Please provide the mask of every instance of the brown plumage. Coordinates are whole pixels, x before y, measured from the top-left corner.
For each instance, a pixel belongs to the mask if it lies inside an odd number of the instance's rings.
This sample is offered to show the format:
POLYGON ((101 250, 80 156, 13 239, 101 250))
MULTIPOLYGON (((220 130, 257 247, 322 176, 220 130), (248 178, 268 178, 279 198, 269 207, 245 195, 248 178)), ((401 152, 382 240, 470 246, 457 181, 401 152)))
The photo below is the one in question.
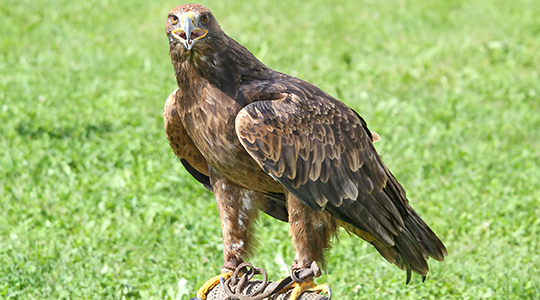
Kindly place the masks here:
POLYGON ((178 89, 169 96, 165 108, 165 128, 172 150, 192 175, 215 194, 220 213, 224 247, 224 271, 233 269, 250 254, 252 226, 259 210, 291 224, 290 232, 296 251, 294 268, 308 268, 313 261, 323 263, 325 250, 330 247, 330 240, 340 226, 369 242, 390 262, 407 271, 407 283, 412 271, 425 276, 428 272, 427 257, 442 261, 447 253, 445 247, 409 204, 402 187, 381 160, 373 145, 374 137, 361 117, 346 105, 314 86, 302 80, 270 69, 258 60, 246 49, 223 32, 211 12, 204 5, 186 4, 174 8, 167 19, 166 30, 170 44, 170 55, 176 74, 178 89))

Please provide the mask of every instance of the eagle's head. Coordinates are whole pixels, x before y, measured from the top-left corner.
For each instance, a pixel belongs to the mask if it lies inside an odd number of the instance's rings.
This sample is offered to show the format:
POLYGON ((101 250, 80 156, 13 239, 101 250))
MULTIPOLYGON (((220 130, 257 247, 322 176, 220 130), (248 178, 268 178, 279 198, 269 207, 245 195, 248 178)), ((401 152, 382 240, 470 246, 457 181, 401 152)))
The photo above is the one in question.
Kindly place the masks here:
POLYGON ((222 33, 218 23, 208 8, 198 4, 183 4, 172 9, 168 16, 166 24, 166 33, 168 36, 170 45, 178 51, 190 51, 195 48, 200 47, 204 44, 208 44, 211 39, 222 33), (180 45, 184 48, 183 50, 179 47, 180 45))
POLYGON ((179 87, 183 90, 193 90, 192 84, 204 82, 196 79, 201 77, 231 97, 236 98, 242 76, 253 78, 261 78, 270 79, 273 71, 265 66, 250 52, 223 32, 210 10, 204 6, 197 4, 185 4, 173 8, 168 15, 165 30, 169 40, 169 53, 174 66, 179 87))

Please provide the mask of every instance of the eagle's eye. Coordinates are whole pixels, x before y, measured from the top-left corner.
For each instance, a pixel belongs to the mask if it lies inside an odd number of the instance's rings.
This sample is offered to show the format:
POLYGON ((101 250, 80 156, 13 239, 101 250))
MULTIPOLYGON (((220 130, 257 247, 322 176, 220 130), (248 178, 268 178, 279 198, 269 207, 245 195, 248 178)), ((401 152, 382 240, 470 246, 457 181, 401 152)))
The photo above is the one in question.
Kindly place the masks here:
POLYGON ((203 14, 202 16, 201 14, 200 21, 204 24, 205 24, 209 22, 210 18, 208 14, 203 14))
POLYGON ((178 17, 177 17, 173 15, 171 15, 170 18, 172 24, 175 25, 177 24, 179 20, 178 17))

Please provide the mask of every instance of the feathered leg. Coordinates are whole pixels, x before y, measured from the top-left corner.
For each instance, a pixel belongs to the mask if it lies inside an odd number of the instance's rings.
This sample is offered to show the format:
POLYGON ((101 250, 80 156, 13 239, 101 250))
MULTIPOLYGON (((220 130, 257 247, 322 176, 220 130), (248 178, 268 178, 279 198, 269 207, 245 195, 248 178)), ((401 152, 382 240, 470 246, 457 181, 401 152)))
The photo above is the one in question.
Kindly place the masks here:
POLYGON ((256 192, 245 189, 220 176, 217 172, 211 169, 210 176, 212 185, 218 207, 221 222, 223 247, 224 263, 221 270, 222 274, 212 278, 198 290, 197 297, 201 299, 205 299, 207 294, 213 287, 219 283, 220 277, 227 279, 231 276, 233 271, 250 255, 255 243, 253 233, 253 228, 258 216, 258 211, 264 203, 265 199, 264 195, 256 192))
POLYGON ((324 251, 330 249, 330 240, 336 234, 337 228, 336 222, 334 218, 326 212, 317 212, 307 207, 291 194, 287 195, 287 207, 289 215, 290 233, 295 249, 295 262, 291 268, 291 275, 299 275, 301 281, 294 286, 290 299, 296 299, 305 291, 326 292, 330 291, 329 286, 325 284, 321 285, 316 285, 313 281, 313 277, 319 277, 321 274, 318 263, 324 266, 324 251), (302 274, 312 274, 302 279, 302 274))

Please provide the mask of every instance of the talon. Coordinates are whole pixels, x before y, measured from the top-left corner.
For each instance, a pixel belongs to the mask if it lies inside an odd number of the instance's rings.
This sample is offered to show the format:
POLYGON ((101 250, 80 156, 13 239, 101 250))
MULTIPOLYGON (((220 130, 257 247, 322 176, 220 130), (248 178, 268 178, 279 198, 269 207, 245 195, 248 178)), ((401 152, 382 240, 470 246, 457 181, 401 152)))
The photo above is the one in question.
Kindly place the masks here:
POLYGON ((228 272, 227 273, 223 273, 217 276, 213 277, 203 284, 199 290, 198 290, 196 298, 199 299, 204 300, 206 299, 207 295, 216 285, 221 283, 223 277, 223 282, 232 276, 232 273, 228 272))
POLYGON ((219 279, 221 286, 224 291, 225 288, 225 283, 226 279, 225 278, 221 276, 219 279))
POLYGON ((328 295, 328 299, 330 300, 332 296, 332 292, 330 287, 328 286, 327 285, 326 292, 328 295))

